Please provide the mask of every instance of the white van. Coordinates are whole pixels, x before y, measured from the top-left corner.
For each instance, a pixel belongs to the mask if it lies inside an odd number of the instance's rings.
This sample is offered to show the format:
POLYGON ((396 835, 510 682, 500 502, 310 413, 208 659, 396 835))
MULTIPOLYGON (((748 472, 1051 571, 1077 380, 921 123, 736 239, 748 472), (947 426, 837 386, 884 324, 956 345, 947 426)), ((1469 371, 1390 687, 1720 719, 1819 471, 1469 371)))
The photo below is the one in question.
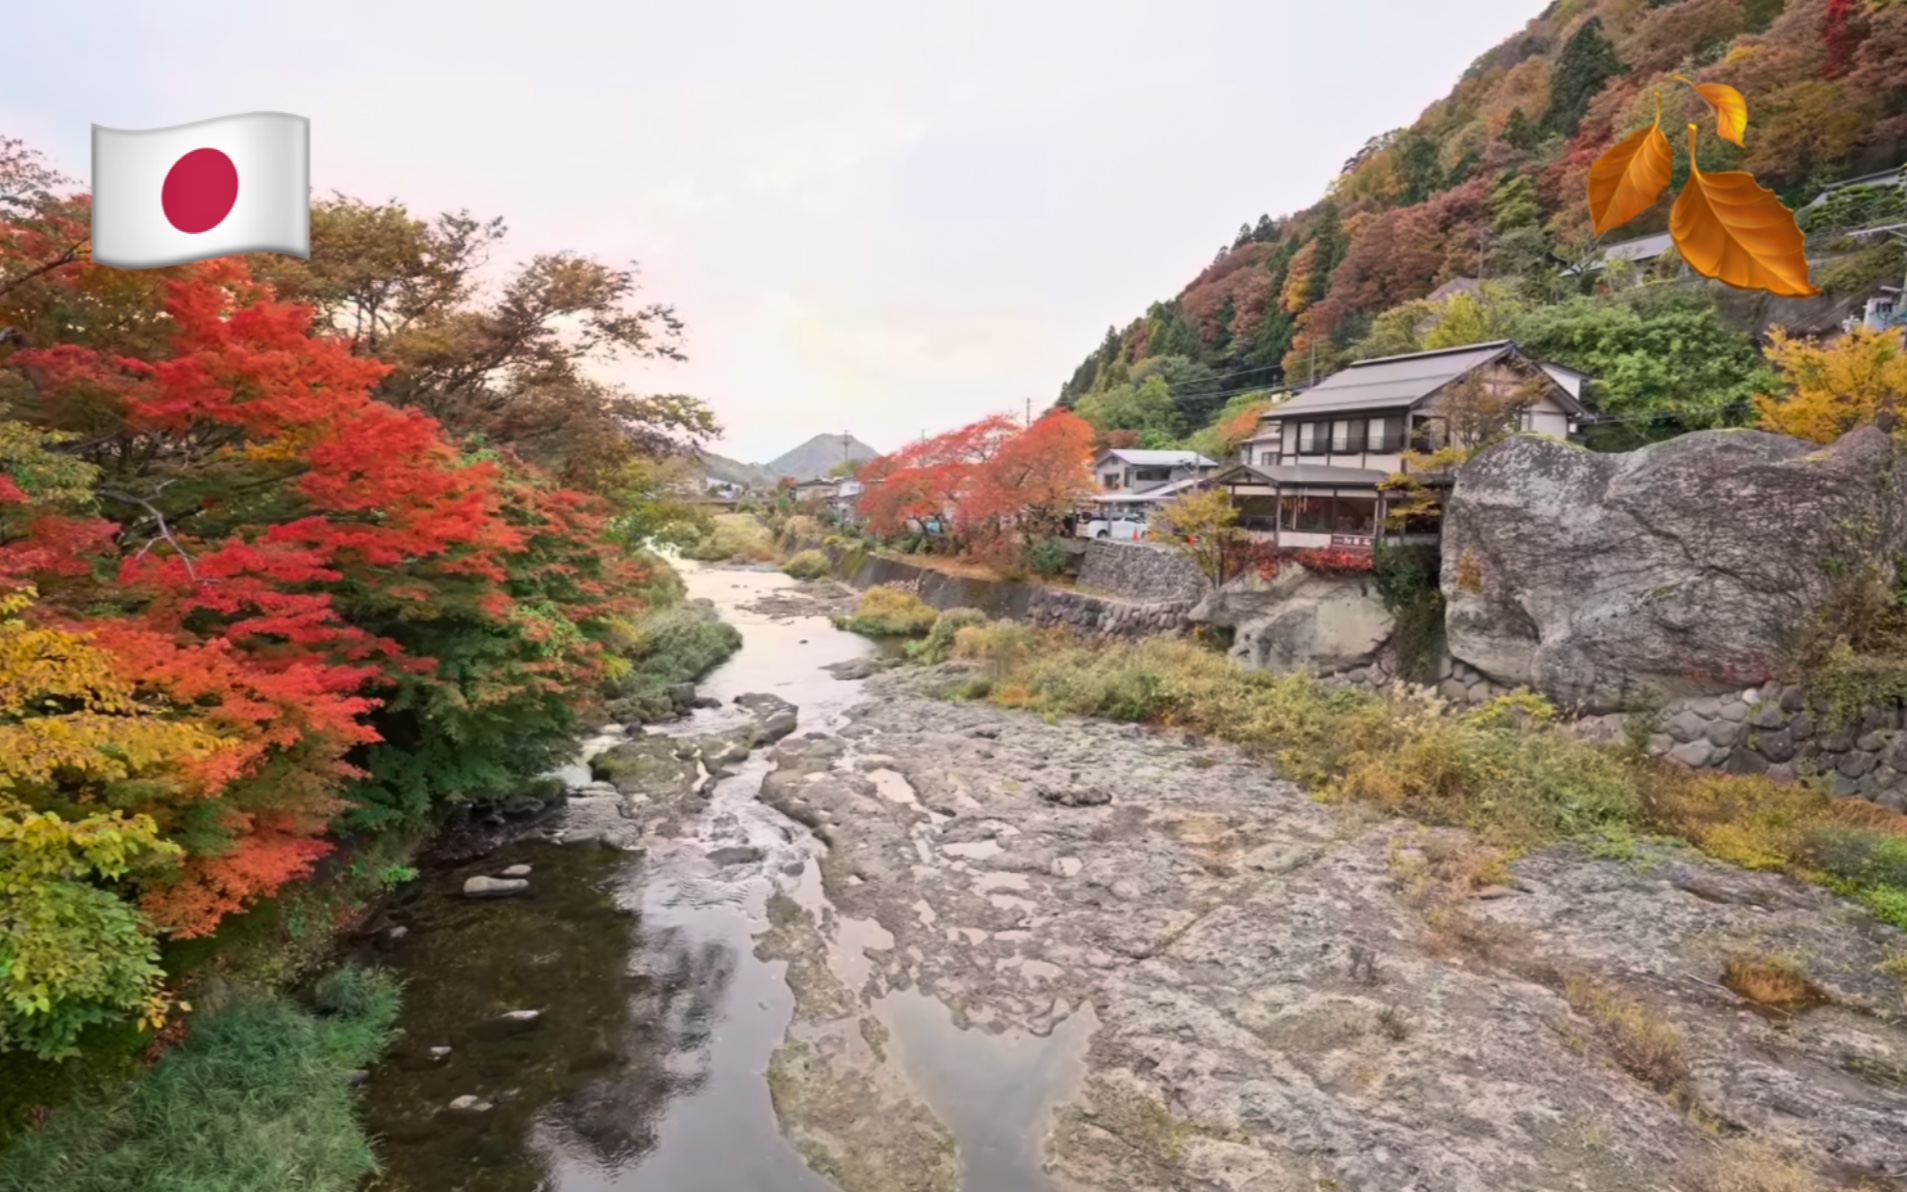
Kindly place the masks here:
POLYGON ((1077 535, 1081 537, 1119 541, 1143 541, 1149 529, 1143 514, 1133 511, 1116 514, 1110 518, 1100 517, 1080 521, 1077 535))

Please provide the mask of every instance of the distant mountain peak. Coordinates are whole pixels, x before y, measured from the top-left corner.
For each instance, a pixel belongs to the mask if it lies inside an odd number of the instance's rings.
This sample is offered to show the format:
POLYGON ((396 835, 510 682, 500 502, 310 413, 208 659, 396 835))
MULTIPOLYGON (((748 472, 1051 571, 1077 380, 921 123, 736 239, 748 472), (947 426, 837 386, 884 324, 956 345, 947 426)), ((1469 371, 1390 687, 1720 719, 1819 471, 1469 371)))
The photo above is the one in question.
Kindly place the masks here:
POLYGON ((824 475, 845 462, 860 462, 878 457, 881 453, 848 433, 836 434, 817 434, 799 446, 764 465, 764 469, 777 478, 790 477, 797 480, 807 480, 824 475))

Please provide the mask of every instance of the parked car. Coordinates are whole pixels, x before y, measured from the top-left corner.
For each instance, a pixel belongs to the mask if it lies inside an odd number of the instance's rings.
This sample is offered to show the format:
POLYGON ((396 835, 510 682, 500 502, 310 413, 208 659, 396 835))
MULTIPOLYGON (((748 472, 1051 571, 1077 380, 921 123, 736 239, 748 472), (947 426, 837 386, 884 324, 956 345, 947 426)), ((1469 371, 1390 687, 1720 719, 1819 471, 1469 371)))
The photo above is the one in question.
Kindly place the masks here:
POLYGON ((1143 541, 1147 535, 1148 527, 1143 515, 1133 513, 1119 515, 1110 519, 1098 518, 1081 522, 1078 534, 1082 537, 1120 541, 1143 541))

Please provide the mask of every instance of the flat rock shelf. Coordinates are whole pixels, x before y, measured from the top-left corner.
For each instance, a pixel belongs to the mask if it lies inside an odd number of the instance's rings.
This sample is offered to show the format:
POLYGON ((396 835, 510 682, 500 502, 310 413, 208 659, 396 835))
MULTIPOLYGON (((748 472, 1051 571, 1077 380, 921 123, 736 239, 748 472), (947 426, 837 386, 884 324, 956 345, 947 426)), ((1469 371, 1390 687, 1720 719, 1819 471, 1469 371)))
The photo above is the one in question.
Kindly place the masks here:
POLYGON ((1261 759, 1180 733, 1019 713, 940 697, 960 671, 876 666, 873 647, 828 625, 843 592, 762 572, 699 568, 687 580, 744 631, 744 649, 702 686, 713 707, 661 732, 605 732, 570 775, 571 803, 542 838, 426 873, 377 939, 411 981, 400 1045, 366 1082, 388 1165, 377 1189, 935 1192, 1318 1192, 1604 1192, 1699 1188, 1702 1168, 1742 1139, 1763 1140, 1838 1184, 1907 1187, 1907 1009, 1896 964, 1907 938, 1825 891, 1653 844, 1614 860, 1563 847, 1527 856, 1448 916, 1423 902, 1424 876, 1471 847, 1464 835, 1317 801, 1261 759), (1727 976, 1743 958, 1783 958, 1805 970, 1809 997, 1785 1008, 1749 1002, 1727 976), (527 883, 504 897, 465 897, 473 877, 527 883))

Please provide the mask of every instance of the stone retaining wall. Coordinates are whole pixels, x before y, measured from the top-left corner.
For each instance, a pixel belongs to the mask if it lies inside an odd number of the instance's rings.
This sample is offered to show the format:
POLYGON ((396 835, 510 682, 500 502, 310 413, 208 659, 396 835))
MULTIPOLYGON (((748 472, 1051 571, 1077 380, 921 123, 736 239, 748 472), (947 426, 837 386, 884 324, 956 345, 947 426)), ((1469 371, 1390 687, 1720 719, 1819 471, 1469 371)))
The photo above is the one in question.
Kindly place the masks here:
POLYGON ((936 609, 972 607, 992 617, 1043 626, 1065 626, 1090 637, 1135 637, 1183 631, 1190 623, 1186 619, 1192 600, 1130 600, 1034 583, 984 579, 952 575, 890 557, 865 555, 849 570, 845 550, 827 547, 841 577, 858 589, 889 585, 911 592, 936 609))
POLYGON ((1896 810, 1907 810, 1907 736, 1902 735, 1903 713, 1899 704, 1869 708, 1851 725, 1832 729, 1827 700, 1809 699, 1799 687, 1771 684, 1733 696, 1679 701, 1655 718, 1650 751, 1693 769, 1713 768, 1736 774, 1766 774, 1780 783, 1813 776, 1824 778, 1830 793, 1838 797, 1861 796, 1896 810))
MULTIPOLYGON (((1439 660, 1434 688, 1443 699, 1452 705, 1465 706, 1480 704, 1497 696, 1511 693, 1514 689, 1506 685, 1494 682, 1480 672, 1445 653, 1439 660)), ((1322 675, 1322 681, 1328 686, 1354 686, 1380 690, 1389 688, 1397 679, 1399 667, 1392 650, 1387 645, 1371 664, 1322 675)))
POLYGON ((1181 551, 1157 544, 1088 540, 1085 545, 1078 576, 1080 586, 1091 591, 1129 600, 1155 603, 1178 602, 1189 604, 1201 598, 1210 584, 1194 562, 1181 551))
POLYGON ((1178 633, 1190 627, 1186 615, 1191 605, 1191 601, 1124 601, 1064 589, 1038 588, 1028 612, 1027 620, 1039 626, 1064 626, 1090 636, 1135 638, 1164 633, 1178 633))

